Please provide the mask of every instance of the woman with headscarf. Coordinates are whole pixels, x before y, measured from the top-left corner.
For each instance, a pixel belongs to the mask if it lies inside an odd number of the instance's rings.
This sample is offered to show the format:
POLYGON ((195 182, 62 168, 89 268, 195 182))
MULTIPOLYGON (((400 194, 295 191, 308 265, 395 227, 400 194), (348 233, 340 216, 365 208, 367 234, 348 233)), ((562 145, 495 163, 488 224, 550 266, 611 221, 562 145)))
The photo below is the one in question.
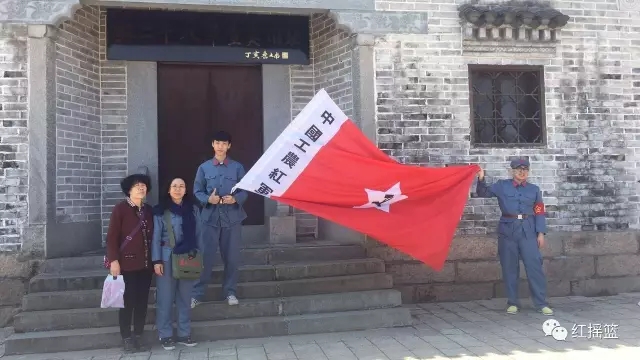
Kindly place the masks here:
POLYGON ((199 242, 199 232, 198 209, 187 195, 186 182, 180 178, 174 178, 162 192, 160 202, 154 209, 154 231, 152 245, 152 257, 154 265, 154 271, 157 276, 156 283, 156 324, 160 341, 164 349, 173 351, 176 342, 182 345, 191 347, 197 345, 191 338, 190 314, 191 310, 190 302, 192 290, 197 279, 175 279, 173 272, 172 256, 188 253, 190 257, 195 255, 203 248, 199 242), (177 337, 174 337, 172 322, 172 310, 174 302, 177 310, 177 337))

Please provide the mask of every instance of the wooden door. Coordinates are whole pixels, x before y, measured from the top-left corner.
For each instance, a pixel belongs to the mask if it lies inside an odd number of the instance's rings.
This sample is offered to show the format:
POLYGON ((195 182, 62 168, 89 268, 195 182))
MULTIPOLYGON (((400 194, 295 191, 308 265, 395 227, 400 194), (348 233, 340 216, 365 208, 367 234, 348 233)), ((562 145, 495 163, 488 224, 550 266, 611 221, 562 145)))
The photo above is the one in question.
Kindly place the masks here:
MULTIPOLYGON (((242 163, 247 172, 263 154, 262 76, 260 67, 254 66, 188 65, 159 63, 158 68, 158 116, 159 178, 160 186, 164 186, 173 177, 183 177, 192 191, 196 170, 201 163, 214 157, 210 139, 215 131, 224 130, 232 134, 232 146, 228 156, 242 163)), ((244 222, 245 225, 264 225, 264 198, 251 193, 244 207, 248 217, 244 222)))

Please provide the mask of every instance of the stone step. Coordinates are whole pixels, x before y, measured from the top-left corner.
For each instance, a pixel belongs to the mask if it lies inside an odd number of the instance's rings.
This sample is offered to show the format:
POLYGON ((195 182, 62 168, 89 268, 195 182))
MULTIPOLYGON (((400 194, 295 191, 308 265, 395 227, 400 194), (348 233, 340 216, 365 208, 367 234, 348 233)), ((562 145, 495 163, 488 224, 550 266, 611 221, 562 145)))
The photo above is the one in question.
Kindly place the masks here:
MULTIPOLYGON (((196 322, 192 323, 192 335, 195 341, 209 341, 304 334, 325 333, 405 326, 411 325, 411 316, 408 308, 400 307, 381 309, 338 312, 319 314, 314 314, 236 319, 196 322)), ((5 340, 5 355, 61 352, 113 348, 121 346, 121 339, 118 327, 108 327, 104 328, 94 328, 23 333, 15 333, 5 340)), ((152 330, 148 325, 144 335, 145 340, 152 344, 157 344, 157 332, 152 330)))
MULTIPOLYGON (((208 321, 257 317, 284 316, 375 309, 402 306, 401 295, 396 289, 381 290, 341 293, 266 299, 249 299, 241 301, 238 306, 230 306, 224 301, 202 303, 192 310, 192 321, 208 321)), ((83 328, 118 326, 118 309, 103 309, 97 308, 57 310, 21 312, 14 317, 14 330, 18 332, 64 330, 83 328)), ((151 305, 147 317, 147 324, 155 324, 155 306, 151 305)))
MULTIPOLYGON (((385 266, 382 260, 369 258, 359 259, 316 262, 278 264, 272 265, 247 265, 240 267, 239 282, 258 282, 339 276, 354 275, 385 272, 385 266)), ((29 293, 83 290, 102 289, 104 281, 107 275, 106 270, 77 271, 69 271, 62 273, 47 273, 39 274, 30 280, 29 293)), ((212 283, 222 283, 223 273, 223 267, 216 267, 213 271, 212 283)))
MULTIPOLYGON (((243 265, 259 265, 278 264, 294 262, 343 260, 352 259, 360 259, 366 257, 365 250, 361 245, 355 244, 343 244, 328 242, 315 242, 311 243, 307 243, 288 245, 255 246, 242 248, 240 258, 243 265)), ((50 259, 45 262, 41 268, 42 272, 50 273, 91 269, 103 269, 103 255, 97 255, 95 256, 90 256, 50 259)), ((220 255, 218 251, 215 262, 217 264, 221 263, 220 255)))
MULTIPOLYGON (((391 275, 382 272, 369 274, 313 278, 279 281, 257 282, 250 282, 238 283, 238 298, 243 299, 272 298, 358 291, 388 289, 393 288, 393 281, 391 275)), ((30 293, 23 297, 22 307, 23 311, 55 310, 98 307, 101 301, 102 289, 88 290, 30 293)), ((220 300, 221 296, 221 284, 212 284, 207 289, 205 296, 205 301, 220 300)), ((155 289, 151 288, 149 301, 154 303, 155 289)))

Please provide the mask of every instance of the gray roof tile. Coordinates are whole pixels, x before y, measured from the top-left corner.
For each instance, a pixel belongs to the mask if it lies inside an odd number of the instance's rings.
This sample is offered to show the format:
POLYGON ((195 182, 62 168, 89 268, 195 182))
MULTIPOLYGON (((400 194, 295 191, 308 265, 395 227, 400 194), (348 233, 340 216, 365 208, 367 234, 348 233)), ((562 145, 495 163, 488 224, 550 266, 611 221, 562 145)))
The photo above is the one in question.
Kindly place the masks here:
POLYGON ((543 28, 549 28, 554 29, 562 27, 566 25, 570 17, 553 8, 548 7, 524 5, 517 6, 513 5, 479 6, 467 4, 459 7, 459 17, 478 27, 497 27, 505 25, 510 25, 514 27, 526 26, 534 29, 543 28))

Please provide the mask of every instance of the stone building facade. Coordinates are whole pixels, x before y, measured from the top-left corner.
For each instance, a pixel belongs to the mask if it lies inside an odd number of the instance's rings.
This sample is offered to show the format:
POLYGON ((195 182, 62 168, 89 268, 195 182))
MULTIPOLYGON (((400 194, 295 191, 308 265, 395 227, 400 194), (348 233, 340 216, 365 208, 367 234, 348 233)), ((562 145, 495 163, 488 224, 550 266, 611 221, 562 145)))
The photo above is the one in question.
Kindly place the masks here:
MULTIPOLYGON (((320 88, 325 88, 337 103, 379 147, 402 163, 435 166, 464 163, 481 163, 490 178, 507 176, 507 162, 512 156, 528 156, 532 163, 532 180, 543 189, 551 230, 545 263, 551 279, 550 295, 640 290, 639 205, 636 170, 640 113, 640 1, 634 0, 475 1, 471 0, 326 0, 292 1, 242 0, 229 1, 189 0, 128 1, 122 0, 6 0, 0 6, 0 245, 6 265, 31 253, 32 258, 70 256, 100 247, 111 208, 121 197, 118 180, 142 166, 148 168, 152 176, 157 176, 157 109, 155 63, 109 60, 105 52, 107 7, 136 7, 179 10, 220 11, 237 10, 266 13, 310 13, 311 65, 263 65, 265 149, 320 88), (501 100, 486 95, 499 78, 501 100), (506 13, 514 13, 521 23, 509 26, 506 13)), ((448 262, 440 274, 372 241, 366 242, 372 256, 383 257, 406 301, 445 300, 502 295, 493 233, 500 215, 493 199, 475 199, 472 193, 448 262)), ((363 237, 293 209, 284 209, 285 215, 294 214, 298 236, 359 239, 363 237)), ((265 215, 277 217, 282 209, 267 201, 265 215)), ((30 271, 24 270, 11 277, 26 278, 30 271)))
MULTIPOLYGON (((378 6, 387 10, 410 9, 429 13, 429 30, 427 35, 389 35, 377 37, 375 47, 377 140, 379 147, 402 162, 433 166, 455 163, 480 163, 490 178, 506 177, 509 157, 528 156, 532 164, 531 181, 541 187, 547 208, 550 232, 544 255, 551 297, 575 294, 601 294, 640 290, 640 262, 637 231, 639 226, 637 133, 640 119, 640 1, 543 1, 571 18, 555 35, 540 31, 532 40, 516 39, 515 31, 499 32, 484 25, 476 26, 460 18, 459 7, 464 3, 509 5, 515 2, 411 1, 401 3, 387 2, 378 6), (482 105, 480 76, 475 82, 470 72, 473 65, 543 66, 543 126, 539 143, 494 145, 472 130, 470 103, 475 100, 474 109, 482 105)), ((387 271, 394 274, 394 284, 403 289, 405 299, 420 301, 504 296, 494 234, 500 214, 495 199, 476 199, 472 194, 462 220, 447 264, 441 273, 435 273, 384 247, 373 247, 372 252, 388 261, 387 271)), ((496 68, 488 68, 486 76, 497 76, 496 68)), ((522 268, 520 278, 527 279, 522 268)))

